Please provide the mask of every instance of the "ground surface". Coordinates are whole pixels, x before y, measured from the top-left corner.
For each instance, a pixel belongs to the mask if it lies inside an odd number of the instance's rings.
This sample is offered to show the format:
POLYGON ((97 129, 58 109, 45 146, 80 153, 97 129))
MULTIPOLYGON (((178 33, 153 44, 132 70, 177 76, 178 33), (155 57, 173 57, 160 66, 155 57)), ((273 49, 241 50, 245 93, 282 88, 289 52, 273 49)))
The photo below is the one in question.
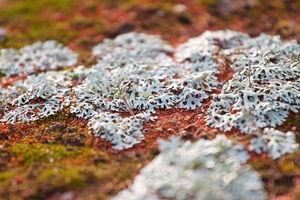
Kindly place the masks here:
MULTIPOLYGON (((76 51, 80 53, 80 64, 91 66, 95 61, 90 52, 91 48, 106 38, 112 38, 119 34, 131 31, 136 31, 159 35, 175 46, 189 38, 200 34, 206 30, 231 29, 248 33, 252 36, 257 36, 261 31, 273 35, 278 34, 285 39, 295 39, 300 42, 300 0, 246 1, 237 1, 233 4, 228 4, 226 0, 197 0, 181 1, 169 0, 162 3, 154 3, 150 0, 109 1, 85 0, 84 2, 77 0, 41 0, 37 2, 29 0, 0 0, 0 48, 14 47, 18 48, 39 40, 56 39, 76 51)), ((70 114, 60 113, 48 118, 26 125, 10 125, 0 124, 0 199, 106 199, 114 195, 130 184, 141 168, 158 154, 156 138, 166 138, 170 135, 178 135, 189 140, 194 140, 200 137, 212 138, 220 131, 206 127, 200 108, 193 111, 179 110, 166 110, 158 111, 159 119, 155 122, 145 124, 144 134, 147 138, 142 143, 131 149, 122 151, 113 151, 109 144, 90 135, 86 121, 80 120, 70 114)), ((253 154, 249 162, 261 175, 266 186, 270 199, 300 199, 300 151, 277 160, 271 160, 265 155, 258 156, 253 154)), ((286 123, 279 129, 286 130, 294 130, 300 142, 300 114, 290 116, 286 123)), ((229 78, 230 70, 225 67, 219 78, 223 82, 229 78)), ((0 78, 1 85, 9 85, 14 79, 0 78)), ((233 131, 226 134, 230 136, 239 134, 233 131)), ((209 105, 209 99, 204 106, 209 105)))

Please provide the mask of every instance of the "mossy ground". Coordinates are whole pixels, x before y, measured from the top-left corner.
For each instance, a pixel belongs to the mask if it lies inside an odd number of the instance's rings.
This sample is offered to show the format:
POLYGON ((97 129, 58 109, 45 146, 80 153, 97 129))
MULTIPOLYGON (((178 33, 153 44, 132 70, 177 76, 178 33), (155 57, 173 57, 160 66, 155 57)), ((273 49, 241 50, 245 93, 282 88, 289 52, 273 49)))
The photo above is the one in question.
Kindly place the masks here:
POLYGON ((132 181, 134 177, 143 166, 156 155, 156 151, 150 151, 140 154, 133 151, 119 154, 111 150, 110 152, 102 150, 94 145, 94 139, 89 135, 86 127, 86 123, 71 116, 67 116, 60 113, 55 116, 26 125, 15 125, 5 126, 9 130, 5 133, 1 132, 1 135, 7 136, 0 140, 0 199, 36 199, 57 198, 66 193, 74 198, 81 199, 106 199, 129 185, 132 181))
MULTIPOLYGON (((222 0, 207 1, 199 0, 180 1, 176 0, 160 1, 142 0, 110 1, 87 0, 83 2, 78 0, 41 0, 37 1, 25 0, 1 0, 0 5, 0 28, 5 29, 5 34, 0 36, 0 49, 11 47, 18 48, 34 42, 55 39, 65 44, 80 53, 80 63, 90 67, 96 60, 89 54, 92 47, 107 37, 112 38, 119 34, 131 31, 139 31, 154 34, 158 34, 175 46, 189 38, 201 34, 204 30, 231 29, 248 33, 253 36, 257 35, 261 32, 280 35, 285 39, 296 39, 300 43, 300 0, 288 1, 280 0, 268 1, 258 0, 254 6, 241 6, 236 9, 227 10, 221 6, 222 0), (176 9, 176 4, 185 4, 187 8, 180 10, 176 9)), ((174 110, 158 112, 159 120, 145 125, 145 131, 146 140, 132 149, 119 152, 112 150, 109 144, 90 135, 85 121, 63 112, 49 118, 25 125, 10 125, 0 124, 0 199, 59 199, 65 195, 74 199, 107 199, 129 185, 141 168, 155 156, 158 152, 156 141, 158 137, 166 138, 170 135, 179 135, 186 139, 192 140, 201 137, 211 138, 220 131, 205 126, 201 110, 194 111, 174 110)), ((258 156, 253 154, 250 164, 260 173, 266 184, 270 199, 278 198, 293 199, 299 199, 300 193, 300 151, 277 160, 271 160, 264 155, 258 156)), ((284 130, 294 130, 300 143, 300 115, 291 115, 287 121, 280 129, 284 130)), ((1 77, 1 83, 10 81, 1 77)), ((221 81, 227 78, 220 76, 221 81)), ((227 134, 240 135, 234 132, 227 134)))

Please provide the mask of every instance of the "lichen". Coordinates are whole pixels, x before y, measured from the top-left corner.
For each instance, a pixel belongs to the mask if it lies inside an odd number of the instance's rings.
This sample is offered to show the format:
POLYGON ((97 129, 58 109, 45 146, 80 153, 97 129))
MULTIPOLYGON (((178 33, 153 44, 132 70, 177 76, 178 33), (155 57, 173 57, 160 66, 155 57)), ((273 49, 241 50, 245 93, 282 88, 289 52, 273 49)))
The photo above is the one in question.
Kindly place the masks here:
POLYGON ((233 143, 225 137, 220 135, 212 141, 204 140, 199 140, 194 143, 187 142, 183 143, 177 138, 173 138, 170 143, 165 142, 161 142, 161 153, 149 164, 144 168, 136 178, 132 186, 118 194, 114 199, 129 199, 133 200, 144 199, 266 199, 266 194, 261 181, 259 175, 248 166, 243 164, 249 157, 241 145, 237 145, 233 143))
POLYGON ((11 49, 2 49, 0 53, 0 71, 7 76, 10 76, 20 74, 32 74, 39 71, 54 70, 63 67, 67 67, 72 66, 76 64, 78 55, 70 50, 69 48, 65 47, 61 44, 53 40, 51 40, 44 42, 37 42, 33 44, 24 47, 18 50, 10 48, 11 49))
MULTIPOLYGON (((88 124, 95 137, 100 137, 112 143, 114 148, 120 150, 132 147, 136 144, 141 142, 145 137, 142 133, 143 123, 155 120, 157 109, 176 109, 180 108, 191 110, 201 107, 206 100, 212 97, 212 101, 205 113, 207 125, 226 131, 236 128, 247 134, 252 134, 257 138, 267 135, 262 128, 280 126, 286 119, 290 111, 297 112, 299 108, 300 98, 298 92, 300 88, 300 60, 298 52, 300 46, 296 41, 282 42, 279 37, 262 34, 254 39, 246 34, 229 30, 212 32, 207 31, 198 37, 190 39, 186 42, 178 46, 175 50, 158 36, 133 32, 120 35, 113 39, 107 39, 93 48, 93 53, 97 58, 97 64, 88 69, 83 66, 70 70, 41 73, 28 76, 26 80, 20 80, 10 87, 1 89, 0 93, 6 100, 2 101, 1 105, 3 112, 2 122, 10 123, 21 122, 31 122, 57 113, 67 109, 78 117, 89 120, 88 124), (233 77, 225 83, 219 83, 217 76, 224 65, 229 65, 234 71, 233 77), (220 93, 213 94, 218 88, 222 88, 220 93)), ((0 61, 1 66, 14 66, 23 73, 37 73, 44 70, 56 70, 61 66, 67 66, 74 65, 78 55, 54 41, 40 42, 12 52, 12 57, 3 54, 0 61), (37 67, 39 71, 32 71, 31 66, 37 67), (44 54, 44 58, 39 57, 44 54)), ((6 76, 10 76, 16 73, 14 67, 6 76)), ((295 147, 286 153, 295 151, 295 147)), ((272 158, 278 157, 271 153, 272 158)), ((275 136, 272 134, 267 137, 275 136)))

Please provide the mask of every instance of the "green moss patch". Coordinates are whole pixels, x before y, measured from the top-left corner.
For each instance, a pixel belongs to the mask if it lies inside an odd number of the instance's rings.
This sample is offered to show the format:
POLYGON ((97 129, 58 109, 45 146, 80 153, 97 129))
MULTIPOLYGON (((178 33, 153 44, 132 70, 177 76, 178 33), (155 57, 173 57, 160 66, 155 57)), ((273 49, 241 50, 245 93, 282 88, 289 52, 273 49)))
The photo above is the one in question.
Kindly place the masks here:
POLYGON ((70 191, 76 191, 74 195, 78 196, 83 191, 94 191, 91 193, 87 193, 84 198, 88 198, 89 195, 97 199, 105 199, 110 195, 115 194, 123 188, 128 186, 145 162, 153 157, 151 154, 139 155, 141 154, 130 153, 122 155, 110 155, 96 148, 88 147, 81 147, 57 144, 32 143, 25 139, 18 143, 11 145, 4 144, 1 150, 9 153, 10 158, 6 166, 0 172, 0 196, 8 196, 12 199, 20 198, 37 199, 45 198, 54 195, 58 195, 70 191))

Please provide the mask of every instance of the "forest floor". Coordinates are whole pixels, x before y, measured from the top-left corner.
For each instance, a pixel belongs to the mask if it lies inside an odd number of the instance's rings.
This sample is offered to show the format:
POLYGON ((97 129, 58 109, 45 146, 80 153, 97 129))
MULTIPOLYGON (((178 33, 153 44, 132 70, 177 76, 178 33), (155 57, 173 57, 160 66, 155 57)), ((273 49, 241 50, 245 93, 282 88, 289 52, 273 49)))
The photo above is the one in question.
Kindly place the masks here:
MULTIPOLYGON (((224 0, 174 0, 162 1, 140 0, 118 0, 114 1, 106 0, 85 0, 84 2, 77 0, 41 0, 37 2, 29 0, 0 0, 0 48, 19 48, 37 41, 44 41, 50 39, 55 39, 69 47, 73 50, 80 53, 79 64, 89 67, 95 64, 96 60, 91 54, 91 48, 106 38, 113 38, 118 35, 126 32, 135 31, 159 35, 175 47, 189 38, 197 36, 207 30, 214 30, 231 29, 247 33, 252 36, 256 36, 263 32, 273 35, 279 35, 286 40, 295 39, 300 43, 300 1, 284 0, 262 1, 250 0, 246 1, 240 0, 232 2, 224 0)), ((87 121, 79 119, 65 111, 50 117, 27 124, 8 125, 0 122, 0 199, 106 199, 115 195, 120 191, 130 185, 141 168, 153 159, 159 152, 156 141, 159 137, 167 139, 171 135, 178 135, 188 140, 195 140, 201 137, 212 138, 221 131, 207 127, 200 108, 192 111, 182 110, 158 110, 159 120, 144 125, 145 140, 131 149, 120 151, 114 151, 108 143, 91 135, 87 126, 87 121)), ((265 184, 269 199, 300 199, 300 151, 273 161, 265 155, 251 154, 250 164, 260 173, 265 184)), ((283 130, 293 130, 300 143, 300 114, 291 114, 287 121, 278 129, 283 130)), ((226 81, 231 70, 225 67, 219 76, 220 81, 226 81)), ((9 84, 13 79, 2 77, 0 81, 1 85, 9 84)), ((236 130, 225 134, 229 137, 240 135, 236 130)), ((209 99, 203 106, 209 105, 209 99)))

